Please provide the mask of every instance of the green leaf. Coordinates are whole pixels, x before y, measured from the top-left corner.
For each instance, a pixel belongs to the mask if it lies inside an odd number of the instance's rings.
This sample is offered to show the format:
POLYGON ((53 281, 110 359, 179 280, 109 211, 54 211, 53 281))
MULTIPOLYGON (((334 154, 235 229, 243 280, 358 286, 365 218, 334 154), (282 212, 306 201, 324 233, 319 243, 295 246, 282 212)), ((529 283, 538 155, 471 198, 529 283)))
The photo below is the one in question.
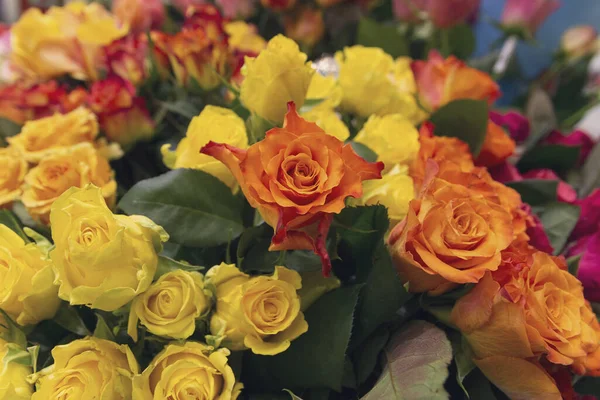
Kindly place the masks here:
POLYGON ((72 306, 66 302, 62 302, 53 320, 59 325, 70 332, 71 332, 80 336, 88 336, 92 334, 88 329, 84 322, 77 311, 77 306, 72 306))
POLYGON ((452 49, 452 53, 460 59, 466 60, 471 56, 475 49, 476 45, 476 40, 473 29, 468 25, 463 23, 455 26, 450 29, 448 33, 450 42, 452 49))
POLYGON ((287 392, 291 397, 292 400, 303 400, 303 399, 297 396, 291 391, 287 389, 283 389, 283 391, 287 392))
POLYGON ((132 187, 119 202, 119 207, 129 214, 141 214, 148 217, 161 226, 169 233, 171 241, 187 246, 198 247, 210 247, 227 243, 241 234, 243 230, 241 211, 243 202, 231 193, 230 189, 218 179, 202 171, 189 169, 177 169, 157 177, 141 181, 132 187))
POLYGON ((301 310, 305 311, 315 302, 322 296, 327 293, 340 287, 340 281, 334 277, 324 277, 321 270, 317 270, 313 271, 301 272, 302 284, 302 288, 297 292, 301 299, 301 310))
POLYGON ((386 25, 368 18, 362 18, 359 22, 356 43, 368 47, 378 47, 395 58, 409 55, 409 49, 406 37, 402 32, 398 25, 386 25))
POLYGON ((353 356, 357 379, 359 385, 363 384, 370 376, 373 372, 377 364, 380 355, 390 336, 390 332, 388 328, 380 327, 357 348, 354 353, 353 356))
POLYGON ((158 261, 158 267, 155 276, 157 278, 169 272, 177 270, 182 270, 191 272, 195 271, 199 271, 205 269, 204 267, 200 266, 195 266, 188 263, 184 261, 177 261, 165 256, 160 255, 158 261))
POLYGON ((24 348, 14 343, 7 343, 6 346, 6 352, 2 360, 4 366, 3 370, 6 371, 9 363, 14 363, 22 365, 32 367, 32 361, 31 356, 28 351, 24 348))
POLYGON ((554 180, 532 179, 526 179, 521 181, 507 182, 506 185, 517 191, 521 195, 522 201, 532 206, 542 205, 549 202, 556 201, 557 197, 557 193, 558 181, 554 180))
POLYGON ((113 341, 115 341, 115 337, 113 333, 108 325, 106 321, 100 313, 96 313, 97 321, 96 326, 94 330, 93 336, 102 339, 113 341))
POLYGON ((535 147, 539 141, 546 137, 551 131, 557 127, 557 121, 552 101, 548 94, 542 89, 538 87, 534 87, 529 96, 525 108, 525 115, 530 122, 531 128, 531 133, 523 145, 525 153, 535 147))
POLYGON ((577 275, 578 270, 580 261, 582 256, 581 255, 578 255, 567 258, 566 263, 567 261, 568 270, 572 275, 576 277, 577 275))
POLYGON ((488 107, 487 102, 483 101, 468 99, 459 99, 451 102, 440 108, 432 114, 430 120, 435 126, 435 134, 439 136, 446 136, 455 137, 460 139, 468 144, 474 157, 477 157, 483 145, 487 131, 488 119, 488 107))
POLYGON ((448 367, 452 359, 452 347, 444 332, 428 322, 416 320, 406 325, 394 335, 386 347, 386 365, 382 374, 372 390, 360 400, 412 400, 423 399, 434 400, 448 399, 449 395, 444 388, 444 383, 448 376, 448 367))
POLYGON ((580 379, 575 383, 574 388, 577 393, 584 395, 598 395, 600 392, 600 377, 580 377, 580 379))
POLYGON ((246 126, 248 137, 249 144, 253 144, 261 140, 265 137, 267 131, 277 126, 278 125, 263 118, 256 114, 251 114, 249 118, 246 121, 246 126))
POLYGON ((34 345, 36 346, 31 346, 27 348, 28 354, 29 352, 32 367, 33 371, 32 371, 34 374, 37 373, 37 367, 39 356, 40 349, 40 345, 34 345))
POLYGON ((24 349, 27 347, 27 339, 25 333, 21 329, 8 315, 4 310, 0 309, 0 313, 3 317, 0 322, 5 321, 2 325, 6 330, 0 335, 5 341, 16 344, 20 347, 24 349))
POLYGON ((18 134, 21 130, 21 126, 10 120, 5 118, 0 118, 0 138, 4 139, 18 134))
POLYGON ((489 400, 496 400, 497 398, 494 392, 493 387, 489 380, 485 376, 478 368, 475 368, 466 378, 463 383, 463 384, 471 399, 476 400, 482 399, 489 400))
POLYGON ((473 353, 470 346, 462 334, 456 331, 452 331, 449 335, 453 350, 454 359, 456 366, 456 381, 468 397, 471 397, 464 385, 464 379, 477 367, 473 361, 473 353))
POLYGON ((8 210, 0 210, 0 224, 6 225, 10 229, 19 235, 26 243, 30 242, 29 237, 23 232, 22 225, 19 220, 14 213, 8 210))
POLYGON ((378 157, 377 153, 376 153, 367 146, 361 143, 352 141, 350 143, 355 153, 364 159, 369 162, 376 162, 378 158, 378 157))
POLYGON ((39 249, 48 257, 49 253, 54 246, 46 237, 33 230, 28 227, 24 227, 23 230, 26 235, 34 241, 39 249))
POLYGON ((517 164, 519 171, 525 172, 530 170, 542 168, 548 168, 560 173, 564 173, 575 166, 579 158, 580 148, 573 146, 551 145, 534 146, 531 150, 524 154, 517 164))
POLYGON ((554 202, 545 206, 543 210, 539 215, 541 221, 545 231, 547 234, 551 244, 554 249, 554 254, 560 254, 566 243, 571 232, 575 226, 579 218, 580 210, 578 206, 560 202, 554 202))
POLYGON ((307 310, 305 317, 309 327, 308 331, 292 342, 290 347, 283 353, 273 356, 261 356, 246 352, 244 356, 243 375, 242 380, 250 391, 280 390, 284 388, 289 388, 293 390, 311 388, 330 388, 340 392, 343 378, 346 350, 351 336, 353 313, 360 292, 361 284, 338 289, 324 295, 307 310))
POLYGON ((600 187, 600 143, 597 143, 589 155, 581 170, 582 178, 582 182, 579 191, 579 197, 581 198, 586 197, 596 188, 600 187))

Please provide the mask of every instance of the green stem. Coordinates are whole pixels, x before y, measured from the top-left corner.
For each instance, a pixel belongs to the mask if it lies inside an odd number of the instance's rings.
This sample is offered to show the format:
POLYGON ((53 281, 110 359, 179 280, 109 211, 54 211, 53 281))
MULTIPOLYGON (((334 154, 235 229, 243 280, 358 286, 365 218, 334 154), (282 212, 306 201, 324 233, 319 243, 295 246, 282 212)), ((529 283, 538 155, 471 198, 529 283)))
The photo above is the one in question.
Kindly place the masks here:
POLYGON ((444 57, 448 57, 451 53, 450 40, 449 30, 447 29, 443 29, 440 31, 441 39, 441 49, 444 56, 444 57))

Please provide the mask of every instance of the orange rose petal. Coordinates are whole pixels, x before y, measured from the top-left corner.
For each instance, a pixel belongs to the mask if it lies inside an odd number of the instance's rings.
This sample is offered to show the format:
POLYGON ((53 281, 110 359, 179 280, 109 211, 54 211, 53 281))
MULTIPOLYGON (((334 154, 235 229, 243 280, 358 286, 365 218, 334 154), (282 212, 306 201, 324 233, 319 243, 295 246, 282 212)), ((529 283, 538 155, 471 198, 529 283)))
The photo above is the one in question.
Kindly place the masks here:
POLYGON ((499 388, 509 397, 514 400, 562 400, 562 396, 554 381, 544 369, 539 364, 520 358, 501 356, 493 356, 482 359, 474 360, 476 364, 491 382, 499 388))
POLYGON ((283 125, 283 129, 296 136, 301 136, 296 134, 298 131, 304 134, 312 132, 324 132, 318 125, 312 122, 307 121, 299 116, 296 109, 295 103, 291 101, 287 103, 288 111, 285 116, 283 125))
POLYGON ((345 165, 357 173, 362 180, 377 179, 381 179, 381 174, 385 166, 383 162, 370 163, 357 155, 349 144, 343 146, 342 157, 344 159, 345 165))
POLYGON ((451 320, 464 334, 468 334, 486 324, 492 315, 492 309, 496 295, 498 295, 500 289, 500 285, 494 281, 489 271, 471 291, 457 301, 451 313, 451 320))

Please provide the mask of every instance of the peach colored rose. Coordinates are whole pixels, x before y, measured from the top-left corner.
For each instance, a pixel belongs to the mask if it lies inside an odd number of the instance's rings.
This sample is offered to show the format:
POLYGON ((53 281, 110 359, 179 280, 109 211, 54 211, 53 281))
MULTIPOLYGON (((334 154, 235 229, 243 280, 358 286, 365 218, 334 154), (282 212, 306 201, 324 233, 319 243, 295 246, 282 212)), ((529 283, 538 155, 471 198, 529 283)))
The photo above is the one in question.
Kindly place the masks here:
POLYGON ((276 230, 269 250, 302 249, 312 249, 322 258, 324 275, 329 274, 331 265, 325 246, 325 239, 332 220, 332 214, 339 213, 344 207, 346 197, 359 198, 362 194, 362 180, 381 178, 383 163, 368 163, 354 152, 350 145, 345 145, 338 139, 326 133, 315 124, 303 119, 297 114, 295 104, 291 102, 282 128, 274 128, 267 132, 265 139, 244 150, 227 145, 210 142, 200 151, 219 159, 230 169, 240 185, 249 203, 260 212, 265 221, 276 230))

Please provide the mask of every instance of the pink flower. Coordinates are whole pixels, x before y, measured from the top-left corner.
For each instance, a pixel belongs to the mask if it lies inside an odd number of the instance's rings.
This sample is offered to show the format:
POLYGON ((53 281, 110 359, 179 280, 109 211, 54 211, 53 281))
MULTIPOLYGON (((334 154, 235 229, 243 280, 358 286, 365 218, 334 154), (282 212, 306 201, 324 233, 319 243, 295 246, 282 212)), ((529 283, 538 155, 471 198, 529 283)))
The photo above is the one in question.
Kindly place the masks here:
POLYGON ((527 227, 526 234, 530 237, 529 244, 541 251, 543 251, 552 254, 554 250, 552 246, 545 230, 541 221, 538 216, 531 211, 531 207, 527 204, 523 202, 521 208, 528 213, 530 217, 527 221, 527 227))
POLYGON ((590 235, 598 231, 600 224, 600 189, 596 189, 589 195, 585 198, 576 201, 574 204, 580 206, 580 216, 578 221, 570 236, 570 240, 576 240, 582 237, 590 235))
POLYGON ((488 169, 494 180, 503 183, 524 180, 517 168, 513 165, 506 161, 501 164, 495 166, 488 169))
POLYGON ((523 178, 529 179, 558 180, 557 195, 557 199, 562 202, 569 203, 574 203, 577 199, 577 193, 573 187, 567 183, 560 179, 560 177, 553 171, 549 169, 536 169, 523 174, 523 178))
POLYGON ((393 11, 396 18, 401 21, 412 22, 419 22, 420 20, 419 13, 426 10, 428 0, 394 0, 392 6, 393 4, 393 11))
POLYGON ((188 7, 192 5, 199 5, 207 3, 207 1, 205 0, 172 0, 172 3, 174 7, 178 9, 181 13, 185 13, 188 7))
POLYGON ((512 111, 502 114, 491 110, 489 114, 491 120, 498 125, 502 126, 503 128, 507 129, 512 139, 519 143, 520 143, 526 140, 530 133, 530 125, 528 119, 520 113, 512 111))
POLYGON ((579 244, 579 248, 583 250, 582 256, 580 260, 578 269, 577 276, 584 286, 584 292, 585 296, 589 301, 596 302, 600 302, 600 232, 597 232, 590 236, 580 239, 579 244))
POLYGON ((558 131, 552 131, 548 137, 543 141, 547 144, 554 144, 568 146, 579 146, 580 148, 579 165, 583 164, 589 155, 595 143, 593 139, 585 132, 580 130, 577 130, 567 135, 564 135, 558 131))
POLYGON ((480 0, 428 0, 427 12, 434 25, 440 28, 449 28, 465 21, 478 11, 480 4, 480 0))
POLYGON ((256 0, 216 0, 216 4, 220 7, 224 17, 230 19, 246 19, 250 17, 255 13, 256 9, 256 0))
POLYGON ((522 28, 529 36, 533 36, 537 30, 547 17, 560 7, 560 2, 557 0, 507 0, 505 4, 503 13, 501 19, 501 23, 508 28, 522 28))

